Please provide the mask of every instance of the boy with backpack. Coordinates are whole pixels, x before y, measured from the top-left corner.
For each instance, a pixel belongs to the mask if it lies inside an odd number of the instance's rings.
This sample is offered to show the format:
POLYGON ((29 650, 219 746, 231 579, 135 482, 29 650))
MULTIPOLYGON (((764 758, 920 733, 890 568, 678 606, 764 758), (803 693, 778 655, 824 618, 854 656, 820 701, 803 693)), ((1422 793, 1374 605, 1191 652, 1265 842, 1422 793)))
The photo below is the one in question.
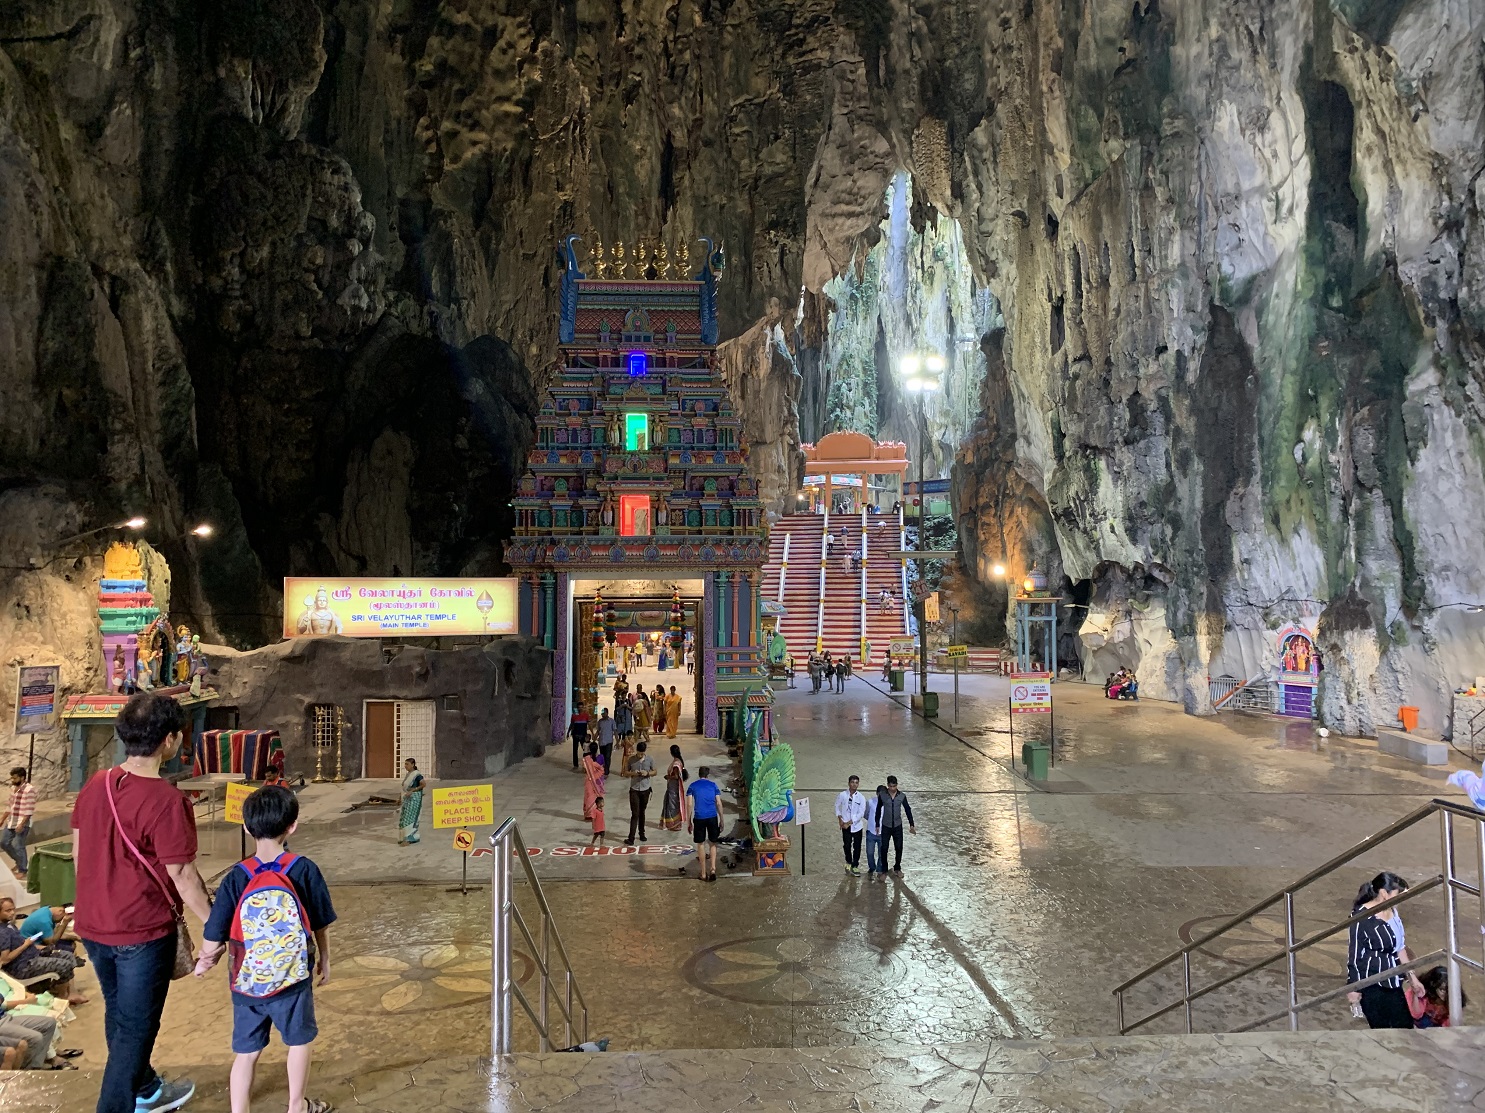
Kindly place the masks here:
POLYGON ((268 1040, 270 1027, 276 1027, 288 1049, 288 1113, 329 1113, 329 1104, 305 1096, 311 1060, 311 1045, 317 1034, 311 985, 311 970, 323 986, 330 974, 327 929, 336 918, 328 889, 319 869, 310 859, 285 851, 285 841, 297 829, 298 802, 291 790, 269 785, 255 791, 243 801, 243 824, 256 841, 256 853, 229 871, 218 888, 195 973, 202 977, 225 953, 229 953, 233 1023, 232 1049, 236 1055, 230 1077, 231 1113, 248 1113, 256 1063, 268 1040))

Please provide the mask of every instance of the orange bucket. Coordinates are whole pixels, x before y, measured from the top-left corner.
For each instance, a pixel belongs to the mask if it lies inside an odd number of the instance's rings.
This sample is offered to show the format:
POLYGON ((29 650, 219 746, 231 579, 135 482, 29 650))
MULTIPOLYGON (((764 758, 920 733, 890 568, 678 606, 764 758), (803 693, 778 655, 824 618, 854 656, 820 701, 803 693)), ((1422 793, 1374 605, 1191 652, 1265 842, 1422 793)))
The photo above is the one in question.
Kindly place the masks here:
POLYGON ((1417 728, 1419 713, 1419 708, 1415 706, 1400 706, 1399 711, 1399 718, 1405 732, 1413 732, 1417 728))

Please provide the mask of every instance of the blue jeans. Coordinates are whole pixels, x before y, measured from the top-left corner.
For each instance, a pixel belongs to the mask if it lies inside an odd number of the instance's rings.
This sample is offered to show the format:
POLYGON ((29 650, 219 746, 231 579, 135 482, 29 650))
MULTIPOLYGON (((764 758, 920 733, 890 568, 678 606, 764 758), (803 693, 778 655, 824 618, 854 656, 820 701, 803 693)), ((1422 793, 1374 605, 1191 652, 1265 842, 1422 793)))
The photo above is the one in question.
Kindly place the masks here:
POLYGON ((29 833, 29 823, 22 827, 0 829, 0 846, 14 861, 18 872, 26 872, 28 868, 28 859, 26 845, 29 833))
POLYGON ((85 940, 104 998, 107 1056, 96 1113, 133 1113, 136 1097, 152 1095, 161 1082, 150 1062, 173 970, 176 951, 176 934, 173 930, 162 938, 139 944, 109 945, 85 940))
POLYGON ((867 830, 865 836, 865 845, 868 873, 878 872, 886 873, 885 859, 881 852, 881 841, 880 836, 874 834, 867 830))

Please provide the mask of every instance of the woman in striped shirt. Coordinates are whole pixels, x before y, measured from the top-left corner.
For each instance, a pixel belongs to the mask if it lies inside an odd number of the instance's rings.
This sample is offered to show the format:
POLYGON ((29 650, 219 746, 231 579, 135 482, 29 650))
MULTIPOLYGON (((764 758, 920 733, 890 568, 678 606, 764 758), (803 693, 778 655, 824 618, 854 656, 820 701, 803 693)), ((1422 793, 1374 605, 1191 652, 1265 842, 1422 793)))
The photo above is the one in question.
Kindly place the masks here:
MULTIPOLYGON (((1396 935, 1390 925, 1394 918, 1394 911, 1389 907, 1357 921, 1351 925, 1347 969, 1348 982, 1354 984, 1394 968, 1398 964, 1396 935)), ((1354 1005, 1359 1002, 1370 1028, 1412 1028, 1413 1021, 1402 987, 1402 975, 1392 975, 1347 996, 1354 1005)), ((1391 872, 1383 872, 1362 886, 1353 905, 1353 915, 1398 896, 1408 888, 1407 882, 1391 872)))

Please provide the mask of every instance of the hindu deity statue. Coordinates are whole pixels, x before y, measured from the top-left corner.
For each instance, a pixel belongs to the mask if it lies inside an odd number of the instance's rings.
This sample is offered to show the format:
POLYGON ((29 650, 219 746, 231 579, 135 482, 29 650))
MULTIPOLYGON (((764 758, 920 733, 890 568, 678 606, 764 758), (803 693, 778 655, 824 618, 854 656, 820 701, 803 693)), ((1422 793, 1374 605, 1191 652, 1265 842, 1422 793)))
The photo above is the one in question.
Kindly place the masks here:
POLYGON ((191 632, 185 624, 181 624, 177 629, 176 653, 173 683, 178 684, 188 683, 190 676, 190 670, 191 632))
POLYGON ((137 690, 152 690, 155 685, 154 680, 158 666, 149 632, 145 631, 141 634, 136 650, 135 680, 134 685, 137 690))
POLYGON ((305 609, 298 618, 295 631, 300 634, 339 634, 343 632, 343 624, 341 619, 329 605, 328 592, 324 587, 320 587, 311 601, 307 596, 304 601, 305 609))

